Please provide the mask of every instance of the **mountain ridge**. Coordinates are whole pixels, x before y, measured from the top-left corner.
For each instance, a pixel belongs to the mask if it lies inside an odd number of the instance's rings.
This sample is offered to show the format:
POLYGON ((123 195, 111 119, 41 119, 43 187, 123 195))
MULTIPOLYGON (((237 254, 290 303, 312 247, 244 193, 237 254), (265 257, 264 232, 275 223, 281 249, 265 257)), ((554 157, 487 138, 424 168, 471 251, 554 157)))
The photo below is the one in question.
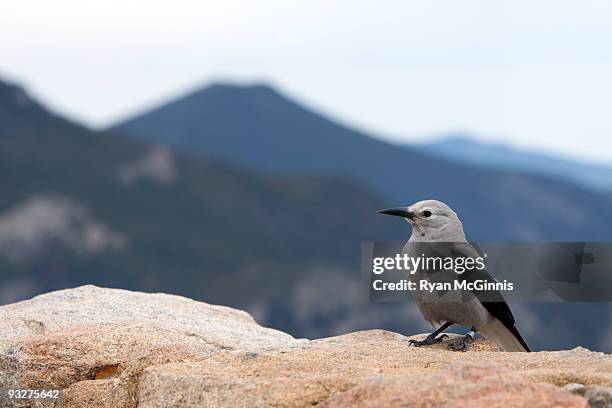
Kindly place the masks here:
MULTIPOLYGON (((255 171, 247 166, 185 152, 108 133, 103 134, 46 114, 26 120, 26 125, 0 130, 0 182, 5 193, 0 198, 0 303, 16 301, 46 291, 89 284, 177 294, 248 309, 258 321, 301 337, 319 337, 376 327, 409 334, 426 330, 421 317, 405 304, 373 304, 364 299, 360 279, 360 242, 405 240, 409 232, 408 224, 377 215, 376 210, 403 202, 379 195, 357 178, 337 172, 299 172, 255 171)), ((525 337, 532 347, 560 348, 580 344, 609 350, 609 334, 599 321, 610 313, 608 305, 565 303, 512 307, 525 337), (573 322, 570 334, 551 316, 561 315, 573 322), (562 333, 543 338, 541 332, 562 333)), ((554 234, 556 211, 581 222, 581 212, 587 210, 600 215, 592 194, 583 197, 589 207, 579 201, 571 208, 555 203, 556 193, 526 182, 516 187, 525 194, 546 194, 538 207, 549 206, 553 213, 538 214, 533 234, 554 234)), ((479 205, 472 204, 473 198, 461 194, 469 211, 459 213, 467 228, 475 224, 496 233, 502 221, 479 219, 479 211, 501 204, 501 211, 511 211, 519 204, 479 196, 479 205)), ((572 230, 561 224, 562 233, 572 237, 572 230)), ((462 193, 450 184, 447 189, 462 193)), ((568 187, 568 195, 578 190, 568 187)))
POLYGON ((415 149, 440 158, 487 168, 524 172, 528 174, 536 174, 561 180, 570 181, 578 185, 600 192, 612 193, 612 166, 585 162, 573 159, 559 157, 549 154, 518 149, 501 143, 491 143, 479 142, 472 136, 466 134, 456 135, 450 135, 429 143, 416 144, 412 143, 403 145, 411 149, 415 149))
MULTIPOLYGON (((387 224, 375 212, 385 203, 376 194, 352 180, 336 175, 287 175, 255 173, 213 158, 204 158, 116 135, 98 133, 40 110, 28 117, 30 108, 22 106, 23 112, 13 112, 10 126, 0 129, 0 183, 6 193, 0 196, 0 302, 17 300, 41 292, 88 283, 152 291, 160 290, 214 300, 239 307, 258 307, 260 319, 285 330, 298 330, 290 298, 296 285, 316 271, 325 270, 331 276, 348 276, 359 268, 360 242, 376 238, 392 240, 406 226, 387 224)), ((318 325, 331 324, 329 316, 318 325)))
POLYGON ((478 240, 612 240, 612 233, 593 217, 593 213, 608 213, 612 207, 612 199, 552 178, 503 170, 481 168, 434 157, 416 149, 408 149, 384 142, 365 133, 340 124, 291 100, 269 86, 242 86, 214 85, 197 90, 112 127, 111 131, 154 143, 160 143, 207 157, 214 157, 258 171, 306 174, 335 174, 354 179, 386 198, 390 206, 405 205, 424 199, 435 198, 446 202, 458 212, 470 236, 478 240), (568 217, 564 207, 576 209, 580 223, 568 217), (587 212, 580 209, 598 207, 587 212), (488 225, 496 225, 493 231, 488 225))

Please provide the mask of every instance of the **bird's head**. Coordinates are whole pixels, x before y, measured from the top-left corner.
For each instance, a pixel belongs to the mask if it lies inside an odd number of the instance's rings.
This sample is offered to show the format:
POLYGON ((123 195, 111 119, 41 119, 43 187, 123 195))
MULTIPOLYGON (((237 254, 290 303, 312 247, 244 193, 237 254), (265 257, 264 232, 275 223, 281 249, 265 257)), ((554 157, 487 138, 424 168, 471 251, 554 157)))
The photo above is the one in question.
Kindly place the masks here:
POLYGON ((450 242, 461 241, 465 240, 462 224, 457 215, 450 207, 441 201, 433 200, 424 200, 416 203, 407 207, 397 207, 377 211, 382 214, 398 216, 403 218, 413 226, 413 237, 420 237, 425 240, 445 241, 450 242))

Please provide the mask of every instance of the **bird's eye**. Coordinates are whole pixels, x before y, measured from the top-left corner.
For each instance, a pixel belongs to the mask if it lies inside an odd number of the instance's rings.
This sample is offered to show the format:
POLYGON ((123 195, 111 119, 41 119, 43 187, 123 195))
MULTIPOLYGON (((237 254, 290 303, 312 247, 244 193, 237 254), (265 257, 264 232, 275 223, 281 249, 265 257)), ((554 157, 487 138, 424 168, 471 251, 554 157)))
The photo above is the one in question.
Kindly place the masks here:
POLYGON ((431 216, 432 215, 431 211, 427 210, 423 211, 423 216, 427 218, 431 216))

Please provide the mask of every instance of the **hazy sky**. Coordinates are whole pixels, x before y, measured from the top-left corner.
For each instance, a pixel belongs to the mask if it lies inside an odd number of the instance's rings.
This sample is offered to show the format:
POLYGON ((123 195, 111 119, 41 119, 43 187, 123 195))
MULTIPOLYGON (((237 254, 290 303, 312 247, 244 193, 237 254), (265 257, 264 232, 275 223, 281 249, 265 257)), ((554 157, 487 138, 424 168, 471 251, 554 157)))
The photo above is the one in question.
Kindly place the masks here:
POLYGON ((20 82, 57 110, 97 128, 215 79, 272 82, 291 96, 346 122, 392 140, 426 140, 450 131, 473 132, 483 139, 507 142, 519 146, 612 163, 612 0, 503 1, 473 0, 373 2, 343 1, 153 1, 149 0, 97 1, 67 0, 41 1, 22 0, 3 3, 0 13, 0 76, 20 82))

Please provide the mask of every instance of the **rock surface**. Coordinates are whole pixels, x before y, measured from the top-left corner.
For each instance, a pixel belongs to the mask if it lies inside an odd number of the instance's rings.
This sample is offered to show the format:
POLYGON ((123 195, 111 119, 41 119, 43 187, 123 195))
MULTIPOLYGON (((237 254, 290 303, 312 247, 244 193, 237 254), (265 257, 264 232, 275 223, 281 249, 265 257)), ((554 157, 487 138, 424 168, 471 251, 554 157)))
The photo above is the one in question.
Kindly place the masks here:
POLYGON ((0 406, 106 407, 303 407, 317 405, 325 407, 403 407, 420 406, 439 407, 466 405, 475 406, 586 407, 590 404, 606 404, 612 382, 612 356, 579 348, 566 351, 527 353, 503 353, 485 340, 476 340, 471 351, 466 353, 446 351, 446 343, 414 349, 407 340, 424 336, 407 337, 386 331, 372 330, 312 341, 297 339, 278 331, 261 327, 245 312, 165 294, 149 294, 86 286, 39 296, 31 300, 0 307, 0 389, 62 389, 60 400, 9 399, 6 393, 0 396, 0 406))
MULTIPOLYGON (((138 378, 145 366, 170 362, 199 360, 223 351, 239 350, 258 351, 300 343, 288 334, 261 327, 245 312, 222 306, 214 306, 177 296, 162 294, 147 294, 122 290, 85 286, 41 295, 30 300, 0 307, 0 389, 66 389, 67 401, 87 397, 89 387, 99 391, 103 399, 114 398, 112 406, 131 406, 137 399, 138 378), (118 384, 117 391, 107 392, 114 383, 118 384), (101 384, 96 380, 114 379, 101 384)), ((0 408, 6 404, 0 395, 0 408)), ((90 406, 74 404, 65 406, 90 406)))

